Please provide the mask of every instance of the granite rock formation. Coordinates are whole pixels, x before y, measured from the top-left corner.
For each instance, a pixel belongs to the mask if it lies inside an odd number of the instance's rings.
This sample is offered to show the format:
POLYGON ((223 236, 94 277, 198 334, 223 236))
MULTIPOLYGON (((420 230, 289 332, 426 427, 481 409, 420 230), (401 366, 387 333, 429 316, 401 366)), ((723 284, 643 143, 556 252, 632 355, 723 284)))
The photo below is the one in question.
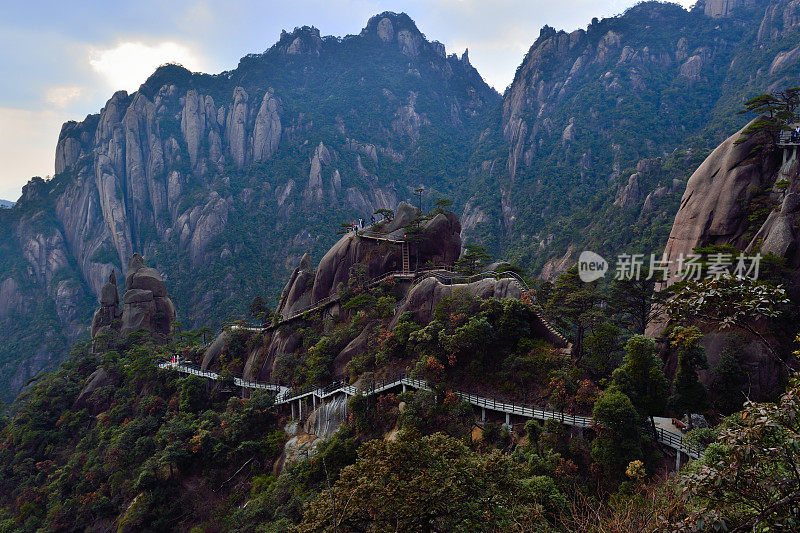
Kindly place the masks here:
POLYGON ((274 294, 305 252, 328 250, 338 223, 396 205, 424 180, 429 192, 452 198, 462 215, 464 237, 488 246, 495 255, 514 254, 534 273, 556 274, 574 261, 574 251, 608 240, 607 221, 617 214, 643 213, 639 219, 653 225, 613 236, 619 249, 665 238, 663 221, 673 217, 689 163, 668 158, 688 148, 689 139, 705 140, 693 153, 712 147, 740 125, 742 118, 726 114, 755 93, 796 84, 800 59, 799 0, 707 0, 689 11, 670 3, 644 2, 615 17, 593 21, 587 28, 568 33, 545 27, 522 61, 514 80, 502 97, 482 80, 465 53, 459 57, 425 36, 406 14, 382 13, 370 19, 358 35, 332 38, 309 26, 284 32, 266 52, 244 56, 237 67, 219 74, 192 73, 176 64, 159 67, 135 93, 116 92, 97 113, 63 125, 56 149, 54 180, 32 179, 13 209, 0 211, 0 245, 4 262, 0 277, 0 335, 10 342, 0 379, 8 401, 31 376, 64 356, 83 331, 112 269, 127 275, 127 260, 135 251, 146 255, 157 268, 170 264, 171 290, 188 326, 219 325, 232 311, 241 312, 254 295, 274 294), (627 187, 636 162, 663 156, 673 175, 652 179, 642 173, 627 187), (587 204, 609 214, 603 217, 587 217, 587 204))
MULTIPOLYGON (((502 97, 484 82, 466 58, 446 54, 442 43, 428 41, 408 15, 386 12, 371 18, 359 34, 343 37, 321 36, 318 29, 306 26, 283 32, 275 44, 262 53, 244 56, 237 67, 219 74, 192 73, 177 65, 162 65, 134 92, 119 91, 111 96, 99 112, 63 125, 55 150, 55 179, 32 178, 14 209, 1 209, 0 238, 4 260, 0 272, 0 333, 14 348, 7 353, 0 382, 8 400, 49 361, 59 361, 83 332, 112 270, 120 277, 127 275, 127 260, 135 251, 148 257, 157 269, 170 264, 172 298, 186 311, 186 326, 219 325, 231 311, 240 312, 255 294, 274 293, 305 251, 328 249, 340 220, 371 216, 377 208, 391 208, 409 195, 440 152, 466 154, 470 138, 478 135, 485 114, 497 106, 502 97), (37 353, 35 365, 23 361, 37 353)), ((442 196, 464 179, 466 159, 435 173, 442 196)))
MULTIPOLYGON (((437 276, 450 281, 452 274, 441 271, 452 268, 461 251, 461 225, 457 216, 450 211, 441 211, 421 222, 420 240, 411 247, 410 255, 413 260, 419 252, 421 269, 431 269, 414 276, 414 266, 404 275, 400 271, 402 264, 402 240, 417 226, 418 208, 401 201, 393 219, 345 236, 326 253, 315 270, 311 266, 310 256, 305 254, 285 286, 277 312, 281 320, 305 316, 298 312, 318 304, 313 310, 334 324, 351 319, 354 312, 331 296, 337 296, 356 271, 363 281, 389 275, 393 280, 387 287, 398 301, 391 315, 384 315, 385 327, 392 330, 404 313, 410 313, 419 324, 431 322, 436 305, 456 291, 462 290, 477 298, 521 298, 524 290, 515 279, 496 279, 494 274, 470 283, 443 283, 437 276)), ((306 341, 302 318, 297 322, 285 322, 265 331, 234 327, 224 330, 203 353, 202 369, 218 368, 219 357, 233 346, 248 346, 248 353, 238 355, 244 359, 243 375, 245 379, 274 381, 280 359, 303 349, 306 341), (242 337, 263 335, 263 340, 254 343, 242 337)), ((334 379, 346 379, 347 365, 356 356, 375 347, 372 328, 365 328, 334 355, 331 362, 334 379)), ((540 323, 535 328, 539 336, 557 348, 568 350, 570 345, 539 316, 540 323)), ((495 263, 486 267, 487 272, 500 267, 506 263, 495 263)))
MULTIPOLYGON (((473 235, 481 233, 485 243, 502 242, 519 257, 525 257, 529 268, 551 280, 578 258, 568 248, 597 249, 610 239, 625 240, 607 228, 608 217, 641 212, 634 231, 655 242, 666 237, 664 220, 672 220, 683 187, 671 185, 674 178, 682 181, 698 164, 692 154, 715 146, 743 124, 741 118, 730 117, 749 96, 794 85, 800 56, 796 28, 800 20, 800 3, 793 0, 704 0, 689 10, 669 3, 642 2, 613 19, 595 20, 586 28, 568 32, 544 27, 524 58, 504 96, 498 131, 484 133, 482 140, 498 134, 504 141, 497 153, 488 153, 470 169, 476 184, 495 183, 489 194, 477 187, 466 200, 463 219, 473 235), (666 167, 657 180, 643 179, 642 172, 628 173, 639 161, 663 157, 666 167), (475 212, 498 213, 476 227, 468 215, 475 212), (697 39, 701 27, 727 37, 720 39, 697 39), (722 117, 715 111, 725 108, 728 116, 722 117), (702 141, 694 142, 692 129, 702 141), (572 239, 557 238, 568 233, 572 239)), ((633 242, 619 242, 619 249, 638 246, 633 242)))
POLYGON ((121 334, 126 335, 141 329, 147 329, 157 336, 165 337, 170 334, 172 323, 176 316, 175 308, 171 300, 167 295, 166 285, 158 270, 145 266, 143 258, 138 254, 134 254, 128 264, 128 272, 126 278, 126 289, 123 295, 123 302, 121 334))
POLYGON ((756 0, 705 0, 704 11, 707 16, 714 17, 725 17, 730 15, 735 10, 741 7, 751 7, 756 4, 756 0))
MULTIPOLYGON (((160 273, 156 270, 146 266, 141 255, 135 254, 129 259, 124 292, 120 306, 116 277, 113 271, 101 292, 100 307, 95 313, 91 329, 93 339, 105 334, 116 332, 124 336, 143 329, 149 331, 156 340, 164 340, 170 335, 172 323, 176 317, 175 307, 168 295, 166 285, 160 273)), ((102 345, 95 343, 96 349, 102 345)))
MULTIPOLYGON (((111 271, 108 282, 102 287, 100 298, 100 307, 95 313, 92 321, 91 330, 91 336, 94 338, 99 335, 106 333, 115 326, 115 322, 117 322, 121 319, 122 311, 119 305, 119 296, 115 271, 111 271)), ((116 328, 120 327, 117 323, 116 328)))
MULTIPOLYGON (((397 207, 393 221, 378 224, 359 234, 349 233, 341 238, 323 257, 315 271, 311 269, 309 256, 305 255, 284 288, 278 310, 284 318, 290 316, 297 310, 323 300, 336 292, 340 284, 346 285, 355 265, 363 265, 367 279, 373 279, 381 275, 402 270, 402 247, 401 243, 417 215, 417 208, 402 201, 397 207)), ((456 215, 447 211, 421 222, 422 236, 420 243, 409 244, 411 268, 428 264, 451 266, 459 256, 461 248, 461 225, 456 215)))
MULTIPOLYGON (((788 150, 784 159, 781 149, 762 155, 753 155, 754 140, 738 141, 743 138, 741 129, 718 146, 697 169, 689 179, 664 252, 664 259, 670 262, 672 275, 669 284, 676 280, 675 272, 679 257, 695 253, 695 248, 711 245, 732 245, 750 255, 771 253, 784 259, 790 273, 784 284, 794 302, 800 301, 800 233, 795 222, 800 214, 800 162, 795 151, 788 150), (765 219, 753 218, 753 202, 757 199, 759 204, 771 206, 765 219)), ((731 343, 731 333, 739 335, 736 341, 743 358, 740 364, 748 375, 751 398, 766 398, 778 388, 784 367, 757 337, 742 331, 718 331, 706 326, 703 342, 711 369, 719 360, 722 353, 731 343)), ((660 336, 667 324, 665 317, 659 316, 648 325, 647 335, 660 336)), ((712 377, 709 372, 703 372, 700 377, 710 386, 712 377)), ((667 361, 668 367, 674 369, 675 361, 667 361)), ((753 324, 761 331, 764 324, 753 324)))
MULTIPOLYGON (((750 156, 755 143, 751 140, 736 143, 743 137, 741 129, 717 147, 689 178, 664 251, 665 259, 676 265, 679 256, 693 254, 693 248, 715 244, 734 244, 744 249, 749 243, 744 241, 748 226, 747 207, 756 191, 775 180, 781 162, 773 158, 754 158, 750 156)), ((792 202, 787 202, 787 208, 796 207, 792 202)))

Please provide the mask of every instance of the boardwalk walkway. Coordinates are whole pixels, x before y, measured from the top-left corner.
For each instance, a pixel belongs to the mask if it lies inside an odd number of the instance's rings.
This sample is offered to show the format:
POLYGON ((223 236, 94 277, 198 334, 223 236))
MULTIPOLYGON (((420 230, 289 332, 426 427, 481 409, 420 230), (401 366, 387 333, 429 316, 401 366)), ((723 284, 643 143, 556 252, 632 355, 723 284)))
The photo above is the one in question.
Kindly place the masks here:
MULTIPOLYGON (((383 274, 374 278, 367 283, 368 288, 374 287, 390 279, 396 278, 413 280, 412 286, 429 277, 434 277, 447 282, 444 284, 469 283, 482 279, 500 279, 509 278, 515 280, 523 292, 529 290, 527 285, 520 276, 512 272, 499 273, 492 271, 483 272, 473 276, 468 276, 440 267, 423 270, 416 273, 405 273, 401 271, 394 271, 383 274)), ((294 311, 291 316, 282 319, 277 323, 266 327, 234 326, 234 329, 240 329, 257 332, 267 331, 292 322, 306 315, 322 310, 339 301, 341 295, 333 294, 327 297, 301 309, 294 311)))
MULTIPOLYGON (((276 393, 275 405, 290 405, 294 416, 294 405, 297 401, 298 417, 302 419, 303 401, 312 402, 312 408, 316 406, 317 402, 324 403, 330 398, 339 395, 351 397, 359 393, 370 396, 392 391, 398 391, 429 389, 425 381, 405 376, 399 376, 392 378, 370 382, 360 387, 346 384, 334 383, 326 387, 312 387, 298 390, 275 384, 247 381, 235 377, 234 382, 236 386, 248 389, 268 390, 276 393)), ((554 420, 565 425, 582 429, 592 427, 593 419, 588 416, 580 416, 525 404, 504 401, 478 395, 456 391, 456 395, 463 401, 481 409, 481 418, 485 421, 487 411, 506 414, 506 424, 510 426, 511 416, 547 421, 554 420)), ((657 436, 659 442, 694 459, 701 457, 704 451, 687 442, 680 432, 658 427, 657 436)), ((197 369, 187 365, 173 362, 165 362, 158 365, 162 369, 201 376, 215 381, 218 377, 217 373, 197 369)), ((678 464, 681 457, 678 453, 678 464)))

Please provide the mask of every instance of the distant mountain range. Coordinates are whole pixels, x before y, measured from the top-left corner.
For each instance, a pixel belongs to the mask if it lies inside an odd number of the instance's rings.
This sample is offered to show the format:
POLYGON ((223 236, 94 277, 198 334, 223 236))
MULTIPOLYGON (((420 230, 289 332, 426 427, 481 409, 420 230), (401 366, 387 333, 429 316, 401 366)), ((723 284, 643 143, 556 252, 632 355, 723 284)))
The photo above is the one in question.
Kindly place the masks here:
POLYGON ((235 69, 216 75, 192 73, 176 65, 161 66, 135 93, 116 92, 100 112, 63 126, 55 152, 55 177, 48 181, 35 178, 26 185, 16 208, 0 212, 0 332, 7 348, 0 354, 0 389, 8 400, 41 369, 61 360, 71 344, 86 333, 97 297, 111 270, 124 275, 128 258, 136 251, 169 277, 166 281, 183 326, 216 325, 243 314, 254 295, 274 297, 306 251, 316 263, 334 241, 340 225, 413 197, 414 189, 424 184, 426 206, 440 197, 451 197, 464 225, 463 240, 485 244, 497 256, 508 256, 533 273, 552 277, 568 265, 583 246, 603 252, 663 250, 688 175, 715 145, 748 119, 735 113, 747 97, 795 83, 800 71, 800 6, 790 0, 711 0, 687 11, 677 5, 647 2, 570 34, 543 27, 503 96, 487 86, 467 56, 448 55, 443 44, 427 39, 406 14, 384 13, 371 18, 361 33, 340 38, 323 35, 307 26, 285 33, 264 53, 246 55, 235 69))
POLYGON ((15 204, 15 202, 4 200, 0 199, 0 208, 10 208, 14 206, 15 204))

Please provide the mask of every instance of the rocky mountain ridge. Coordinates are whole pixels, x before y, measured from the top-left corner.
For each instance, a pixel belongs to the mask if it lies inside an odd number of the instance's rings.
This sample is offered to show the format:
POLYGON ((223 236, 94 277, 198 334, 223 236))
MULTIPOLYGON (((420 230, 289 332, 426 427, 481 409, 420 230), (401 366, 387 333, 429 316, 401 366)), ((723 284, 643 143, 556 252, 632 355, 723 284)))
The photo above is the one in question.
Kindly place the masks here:
MULTIPOLYGON (((18 206, 1 222, 13 235, 7 267, 0 270, 4 290, 0 305, 0 317, 31 312, 18 303, 31 294, 54 303, 57 337, 42 359, 53 359, 84 332, 85 317, 113 270, 127 274, 127 258, 138 252, 152 259, 159 270, 168 271, 177 279, 173 296, 188 323, 218 323, 243 311, 247 296, 278 290, 281 277, 305 251, 320 251, 329 245, 341 220, 370 216, 377 208, 391 208, 419 184, 416 168, 448 167, 436 184, 443 191, 456 184, 462 163, 440 165, 432 162, 464 151, 481 118, 501 97, 485 84, 466 56, 446 55, 443 44, 427 40, 406 14, 385 13, 372 18, 360 34, 342 38, 322 37, 316 28, 304 27, 282 33, 277 43, 263 53, 245 56, 236 69, 217 75, 194 74, 174 64, 161 67, 134 93, 116 92, 99 113, 63 126, 55 152, 56 178, 48 182, 35 178, 25 187, 18 206), (208 280, 199 287, 192 281, 200 278, 208 280)), ((14 331, 19 351, 37 350, 33 332, 14 331)), ((37 370, 14 371, 14 390, 37 370)), ((4 324, 3 329, 18 330, 21 318, 4 324)))
POLYGON ((709 151, 744 123, 736 113, 749 96, 793 84, 798 72, 796 52, 800 43, 798 2, 778 0, 707 1, 687 11, 675 5, 643 2, 619 17, 593 21, 588 28, 567 33, 545 26, 528 52, 504 96, 497 135, 503 137, 495 151, 484 151, 482 160, 473 160, 471 174, 492 193, 473 194, 468 200, 471 217, 491 221, 484 225, 483 242, 504 242, 511 257, 552 278, 575 261, 575 252, 584 246, 611 255, 623 252, 644 252, 659 248, 670 228, 685 181, 709 151), (612 235, 604 222, 610 218, 624 221, 612 235))
MULTIPOLYGON (((266 328, 227 327, 202 354, 202 369, 219 371, 233 360, 240 359, 244 380, 275 382, 285 379, 280 370, 287 360, 320 358, 320 354, 309 346, 310 330, 321 327, 327 331, 364 312, 354 305, 359 297, 374 298, 369 291, 377 288, 395 303, 378 321, 390 332, 407 315, 419 324, 426 325, 432 321, 438 304, 452 295, 463 294, 483 299, 521 299, 526 289, 513 277, 498 278, 494 274, 446 283, 434 276, 425 276, 426 269, 454 270, 454 264, 461 254, 461 225, 457 216, 451 211, 434 212, 418 223, 418 208, 402 201, 396 208, 393 220, 380 222, 365 230, 346 234, 323 256, 316 268, 312 268, 309 256, 305 255, 285 285, 278 308, 278 322, 266 328), (402 248, 407 245, 415 267, 407 272, 402 271, 402 248), (418 231, 419 237, 404 244, 411 231, 418 231)), ((377 326, 371 322, 353 334, 329 355, 334 380, 346 380, 350 377, 348 365, 354 358, 364 355, 375 347, 377 326)), ((538 314, 534 319, 536 336, 559 349, 569 349, 568 343, 538 314)))
POLYGON ((713 146, 742 125, 736 112, 746 96, 784 85, 800 72, 799 0, 708 0, 688 12, 677 6, 648 2, 569 34, 545 27, 529 51, 503 98, 486 85, 465 54, 449 56, 441 43, 428 40, 405 14, 384 13, 371 18, 359 36, 330 37, 309 26, 282 33, 277 43, 263 53, 244 56, 236 69, 216 75, 193 73, 173 64, 161 67, 134 93, 116 92, 99 113, 64 125, 56 149, 56 177, 49 181, 32 179, 14 210, 0 210, 0 330, 11 346, 0 362, 9 397, 42 368, 59 359, 71 343, 84 334, 93 305, 112 271, 126 272, 127 260, 134 252, 147 256, 157 270, 170 273, 171 296, 186 325, 218 324, 241 315, 254 295, 275 295, 306 252, 320 258, 334 241, 339 225, 410 199, 420 183, 426 186, 425 202, 449 195, 462 216, 462 239, 485 244, 495 253, 551 278, 570 265, 582 245, 610 255, 624 247, 644 252, 663 248, 686 179, 713 146))

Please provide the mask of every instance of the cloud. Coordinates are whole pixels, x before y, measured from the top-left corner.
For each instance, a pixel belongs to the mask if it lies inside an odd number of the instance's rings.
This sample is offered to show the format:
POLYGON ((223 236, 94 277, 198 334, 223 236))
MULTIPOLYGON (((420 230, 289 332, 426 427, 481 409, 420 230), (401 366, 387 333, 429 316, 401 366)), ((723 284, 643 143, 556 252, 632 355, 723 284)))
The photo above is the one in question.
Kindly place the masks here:
POLYGON ((45 101, 52 106, 61 109, 65 108, 70 104, 84 95, 85 90, 83 87, 75 86, 54 86, 47 89, 45 93, 45 101))
POLYGON ((64 112, 51 110, 37 111, 0 107, 0 160, 3 164, 0 168, 0 198, 8 200, 16 200, 19 196, 21 188, 31 177, 52 175, 54 168, 54 152, 61 126, 69 118, 64 112))
POLYGON ((171 41, 161 42, 154 45, 129 41, 120 43, 110 49, 91 49, 89 63, 94 71, 103 77, 113 91, 123 89, 133 93, 147 79, 159 65, 172 62, 181 64, 190 70, 199 71, 204 69, 204 60, 186 45, 171 41))

